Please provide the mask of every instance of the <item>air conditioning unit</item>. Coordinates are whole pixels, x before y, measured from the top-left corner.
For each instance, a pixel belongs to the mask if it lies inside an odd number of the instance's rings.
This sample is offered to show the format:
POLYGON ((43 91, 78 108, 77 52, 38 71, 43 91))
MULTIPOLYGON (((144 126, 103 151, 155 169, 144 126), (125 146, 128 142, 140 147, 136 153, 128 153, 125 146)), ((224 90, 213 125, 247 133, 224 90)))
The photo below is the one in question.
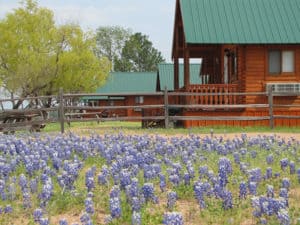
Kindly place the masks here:
POLYGON ((268 91, 270 86, 272 87, 272 91, 274 95, 278 94, 279 93, 286 95, 300 95, 300 83, 267 83, 266 87, 266 91, 268 91))

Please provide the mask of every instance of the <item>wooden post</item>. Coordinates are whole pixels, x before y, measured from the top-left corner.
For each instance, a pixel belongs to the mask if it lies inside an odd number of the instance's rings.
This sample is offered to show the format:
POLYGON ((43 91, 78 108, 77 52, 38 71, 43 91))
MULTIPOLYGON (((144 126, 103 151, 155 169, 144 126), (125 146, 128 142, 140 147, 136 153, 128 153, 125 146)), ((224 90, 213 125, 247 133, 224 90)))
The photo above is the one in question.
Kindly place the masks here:
POLYGON ((63 90, 61 87, 59 90, 59 107, 58 111, 61 130, 61 133, 64 133, 64 105, 63 94, 63 90))
POLYGON ((274 121, 273 106, 273 92, 271 84, 269 87, 268 85, 268 91, 267 89, 268 94, 268 98, 269 110, 270 124, 270 128, 273 129, 274 127, 274 121))
POLYGON ((168 102, 168 91, 166 86, 165 85, 164 94, 164 101, 165 113, 164 111, 165 115, 164 114, 165 118, 165 128, 169 128, 169 111, 168 107, 169 109, 168 102))

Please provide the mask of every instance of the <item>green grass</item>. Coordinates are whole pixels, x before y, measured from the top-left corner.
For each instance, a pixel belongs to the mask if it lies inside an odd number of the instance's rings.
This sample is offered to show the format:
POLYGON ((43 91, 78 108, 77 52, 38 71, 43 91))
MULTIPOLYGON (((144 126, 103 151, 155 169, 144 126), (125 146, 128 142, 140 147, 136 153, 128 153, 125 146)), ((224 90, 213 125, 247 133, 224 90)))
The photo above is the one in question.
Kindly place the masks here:
MULTIPOLYGON (((166 129, 162 128, 141 128, 141 122, 133 122, 115 121, 99 122, 75 122, 68 125, 66 122, 65 127, 65 132, 77 132, 85 134, 89 134, 94 132, 99 133, 111 133, 120 132, 129 133, 133 132, 139 134, 143 133, 156 134, 164 134, 168 135, 181 134, 209 134, 212 132, 217 134, 238 133, 300 133, 300 127, 277 127, 273 129, 266 127, 261 126, 251 127, 218 126, 206 127, 184 128, 170 128, 166 129)), ((46 126, 42 132, 60 132, 61 128, 59 123, 46 124, 46 126)))

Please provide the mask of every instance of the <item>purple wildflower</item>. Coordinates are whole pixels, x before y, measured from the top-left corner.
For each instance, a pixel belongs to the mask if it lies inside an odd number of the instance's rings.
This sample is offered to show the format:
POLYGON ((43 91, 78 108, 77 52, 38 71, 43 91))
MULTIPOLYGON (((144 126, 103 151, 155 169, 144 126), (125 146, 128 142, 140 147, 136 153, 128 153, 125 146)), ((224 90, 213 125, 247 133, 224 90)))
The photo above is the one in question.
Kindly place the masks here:
POLYGON ((183 225, 183 218, 181 214, 177 212, 168 212, 164 214, 163 224, 166 225, 183 225))
POLYGON ((289 164, 289 160, 286 158, 280 160, 281 169, 284 170, 286 169, 289 164))
POLYGON ((241 182, 239 188, 239 198, 244 199, 246 198, 247 194, 247 183, 245 182, 241 182))
POLYGON ((176 204, 177 196, 176 192, 172 191, 170 192, 168 192, 167 197, 167 208, 170 210, 172 210, 175 204, 176 204))
POLYGON ((267 197, 272 198, 274 198, 274 187, 271 185, 267 185, 267 197))
POLYGON ((141 216, 140 212, 134 211, 133 210, 132 217, 132 223, 130 224, 135 225, 141 225, 141 216))
POLYGON ((282 209, 278 212, 277 217, 279 221, 280 221, 281 225, 290 225, 291 223, 289 215, 287 210, 286 209, 282 209))
POLYGON ((282 188, 286 188, 288 191, 290 187, 290 179, 288 178, 283 178, 282 181, 282 186, 281 184, 282 188))
POLYGON ((121 217, 121 203, 119 198, 110 198, 110 209, 111 217, 113 218, 117 218, 121 217))
POLYGON ((222 205, 224 210, 227 210, 232 208, 233 206, 232 197, 232 193, 229 191, 224 191, 222 198, 223 199, 223 203, 222 205))
POLYGON ((43 214, 43 213, 42 209, 38 208, 34 210, 33 215, 34 221, 37 222, 42 218, 43 214))
POLYGON ((87 198, 86 200, 85 198, 85 209, 87 213, 93 215, 95 211, 94 210, 93 202, 91 198, 87 198))
POLYGON ((290 169, 290 174, 295 174, 296 172, 295 163, 292 161, 291 160, 289 165, 290 169))
POLYGON ((272 168, 270 167, 269 166, 266 170, 266 178, 268 179, 272 178, 272 168))
POLYGON ((47 218, 41 218, 39 221, 39 225, 49 225, 50 223, 49 224, 49 219, 47 218))
POLYGON ((66 219, 60 219, 59 221, 59 225, 68 225, 68 223, 66 219))

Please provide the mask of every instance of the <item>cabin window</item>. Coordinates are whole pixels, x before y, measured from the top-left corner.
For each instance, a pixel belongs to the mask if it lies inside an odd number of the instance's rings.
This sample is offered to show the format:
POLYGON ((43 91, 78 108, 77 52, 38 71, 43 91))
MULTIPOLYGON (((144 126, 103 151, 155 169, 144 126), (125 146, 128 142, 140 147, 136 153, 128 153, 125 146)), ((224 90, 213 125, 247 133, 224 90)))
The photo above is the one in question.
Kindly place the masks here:
POLYGON ((294 52, 292 51, 284 51, 276 50, 273 50, 269 51, 269 73, 271 74, 290 73, 294 72, 294 52))
POLYGON ((135 99, 135 103, 138 104, 143 104, 144 102, 144 97, 142 96, 136 96, 135 99))

